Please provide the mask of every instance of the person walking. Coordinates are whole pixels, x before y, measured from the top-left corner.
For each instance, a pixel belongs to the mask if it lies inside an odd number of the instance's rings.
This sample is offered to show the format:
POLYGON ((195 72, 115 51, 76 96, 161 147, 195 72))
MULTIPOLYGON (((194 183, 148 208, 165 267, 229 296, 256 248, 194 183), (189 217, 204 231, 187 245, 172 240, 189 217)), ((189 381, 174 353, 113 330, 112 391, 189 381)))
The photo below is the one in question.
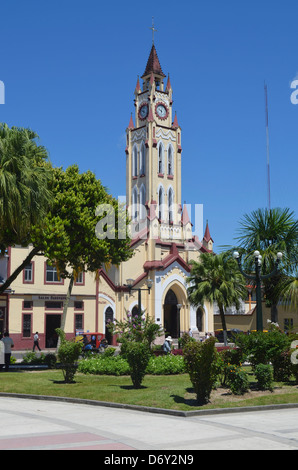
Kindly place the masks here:
POLYGON ((10 363, 11 354, 11 350, 14 346, 13 340, 9 337, 9 333, 7 332, 4 333, 4 337, 1 341, 4 343, 5 357, 5 371, 8 372, 10 363))
POLYGON ((41 349, 39 345, 39 336, 37 331, 34 336, 34 340, 33 351, 34 353, 36 346, 40 352, 41 350, 41 349))

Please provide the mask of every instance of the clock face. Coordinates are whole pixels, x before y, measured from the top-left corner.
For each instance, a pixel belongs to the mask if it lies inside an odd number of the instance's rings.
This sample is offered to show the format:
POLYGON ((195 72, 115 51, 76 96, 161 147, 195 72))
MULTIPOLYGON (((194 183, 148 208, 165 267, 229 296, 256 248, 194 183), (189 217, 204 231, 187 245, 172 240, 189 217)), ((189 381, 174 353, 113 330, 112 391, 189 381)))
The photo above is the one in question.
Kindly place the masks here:
POLYGON ((145 119, 147 117, 148 113, 148 105, 146 104, 144 104, 140 107, 139 111, 139 115, 140 119, 145 119))
POLYGON ((160 103, 159 102, 156 106, 156 112, 159 117, 163 119, 165 119, 167 116, 168 115, 168 111, 164 104, 160 103))

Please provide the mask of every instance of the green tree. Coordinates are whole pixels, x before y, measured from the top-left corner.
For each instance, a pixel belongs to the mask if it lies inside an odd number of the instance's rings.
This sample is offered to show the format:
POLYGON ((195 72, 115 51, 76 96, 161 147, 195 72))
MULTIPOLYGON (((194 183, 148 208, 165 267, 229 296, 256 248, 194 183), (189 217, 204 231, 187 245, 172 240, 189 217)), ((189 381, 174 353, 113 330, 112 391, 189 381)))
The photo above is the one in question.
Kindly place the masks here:
POLYGON ((9 128, 6 124, 0 123, 0 245, 1 251, 14 243, 20 244, 26 246, 31 225, 39 222, 40 218, 44 216, 48 209, 52 198, 48 186, 49 180, 51 176, 50 166, 47 165, 48 159, 48 155, 46 150, 43 146, 37 145, 38 135, 29 129, 19 128, 15 127, 9 128))
MULTIPOLYGON (((15 127, 9 128, 6 124, 0 123, 0 248, 2 256, 9 246, 19 245, 28 246, 31 242, 31 231, 32 225, 40 224, 51 205, 53 197, 49 187, 52 176, 52 170, 45 147, 38 145, 38 136, 33 130, 15 127)), ((37 247, 26 258, 19 269, 9 277, 0 288, 0 293, 4 292, 11 283, 39 250, 37 247)))
POLYGON ((259 209, 249 214, 245 214, 240 222, 239 235, 235 238, 240 244, 240 246, 246 253, 244 260, 247 270, 253 270, 252 261, 252 255, 256 249, 261 252, 262 258, 262 274, 268 274, 273 270, 277 252, 283 252, 282 268, 279 274, 263 281, 264 293, 267 305, 271 308, 271 322, 278 322, 278 314, 277 305, 279 301, 282 290, 282 286, 291 286, 287 283, 289 276, 293 276, 293 271, 297 266, 298 226, 298 222, 293 213, 288 209, 275 208, 273 209, 259 209))
POLYGON ((218 354, 215 348, 215 338, 210 338, 202 343, 188 341, 183 350, 187 372, 188 372, 196 394, 198 404, 203 405, 209 402, 212 389, 216 382, 218 372, 217 361, 218 354))
POLYGON ((126 233, 126 228, 128 221, 125 211, 119 209, 117 200, 107 193, 106 189, 91 171, 80 173, 77 165, 72 165, 64 171, 60 168, 54 168, 51 189, 54 195, 54 201, 51 209, 44 219, 44 227, 36 226, 33 231, 32 239, 35 246, 42 246, 44 254, 57 269, 59 276, 70 280, 61 323, 61 329, 64 330, 67 310, 74 282, 79 273, 88 271, 95 273, 103 266, 117 265, 122 261, 129 259, 133 255, 130 246, 130 239, 126 233), (96 233, 97 223, 111 219, 108 223, 103 225, 106 233, 96 233), (104 210, 98 211, 99 206, 103 206, 104 210))
POLYGON ((232 306, 240 307, 240 299, 244 299, 247 295, 245 281, 238 269, 237 262, 227 254, 223 253, 215 255, 211 253, 203 253, 200 257, 200 262, 193 261, 190 275, 187 280, 188 286, 188 295, 191 305, 198 306, 203 305, 207 302, 211 304, 217 303, 219 309, 224 335, 224 341, 227 345, 227 332, 225 316, 225 309, 232 306))
POLYGON ((287 276, 282 279, 279 285, 279 291, 280 297, 287 309, 292 309, 296 311, 298 310, 298 273, 296 274, 287 276))

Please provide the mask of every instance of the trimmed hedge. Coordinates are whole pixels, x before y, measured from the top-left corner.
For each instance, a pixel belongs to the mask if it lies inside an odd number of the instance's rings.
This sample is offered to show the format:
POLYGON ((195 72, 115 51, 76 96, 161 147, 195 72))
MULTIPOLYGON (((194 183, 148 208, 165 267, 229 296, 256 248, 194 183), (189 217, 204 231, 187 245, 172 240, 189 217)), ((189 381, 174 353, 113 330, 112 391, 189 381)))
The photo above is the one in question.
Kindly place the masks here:
MULTIPOLYGON (((130 375, 130 368, 127 360, 120 356, 119 356, 105 358, 101 357, 97 358, 91 358, 80 361, 78 371, 85 374, 104 375, 113 375, 117 376, 124 375, 130 375)), ((169 354, 164 356, 151 356, 146 370, 146 374, 155 375, 160 375, 181 374, 186 372, 184 360, 182 356, 169 354)))

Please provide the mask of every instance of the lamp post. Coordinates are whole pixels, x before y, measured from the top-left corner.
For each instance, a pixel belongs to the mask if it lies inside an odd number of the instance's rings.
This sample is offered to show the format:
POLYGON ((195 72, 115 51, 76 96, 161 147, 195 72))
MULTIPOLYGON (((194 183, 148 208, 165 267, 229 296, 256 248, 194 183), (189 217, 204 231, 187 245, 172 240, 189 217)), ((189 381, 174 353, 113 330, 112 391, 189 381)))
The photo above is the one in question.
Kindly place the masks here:
POLYGON ((275 266, 272 272, 266 275, 261 275, 262 256, 261 256, 259 251, 256 250, 254 253, 255 261, 255 275, 251 275, 244 272, 242 268, 240 255, 236 250, 233 254, 233 257, 237 260, 239 269, 242 274, 248 279, 255 281, 256 289, 257 314, 257 331, 263 331, 263 321, 262 308, 261 285, 263 280, 268 279, 278 273, 278 266, 283 256, 281 252, 278 252, 276 261, 275 266))
POLYGON ((180 313, 182 306, 182 304, 177 304, 177 336, 179 339, 180 335, 180 313))
POLYGON ((134 284, 134 279, 127 279, 126 284, 129 289, 129 293, 131 293, 132 290, 137 291, 138 291, 138 314, 140 318, 142 313, 141 304, 141 291, 148 291, 150 295, 150 291, 153 285, 153 281, 150 279, 146 279, 146 283, 147 287, 146 289, 132 287, 134 284))

